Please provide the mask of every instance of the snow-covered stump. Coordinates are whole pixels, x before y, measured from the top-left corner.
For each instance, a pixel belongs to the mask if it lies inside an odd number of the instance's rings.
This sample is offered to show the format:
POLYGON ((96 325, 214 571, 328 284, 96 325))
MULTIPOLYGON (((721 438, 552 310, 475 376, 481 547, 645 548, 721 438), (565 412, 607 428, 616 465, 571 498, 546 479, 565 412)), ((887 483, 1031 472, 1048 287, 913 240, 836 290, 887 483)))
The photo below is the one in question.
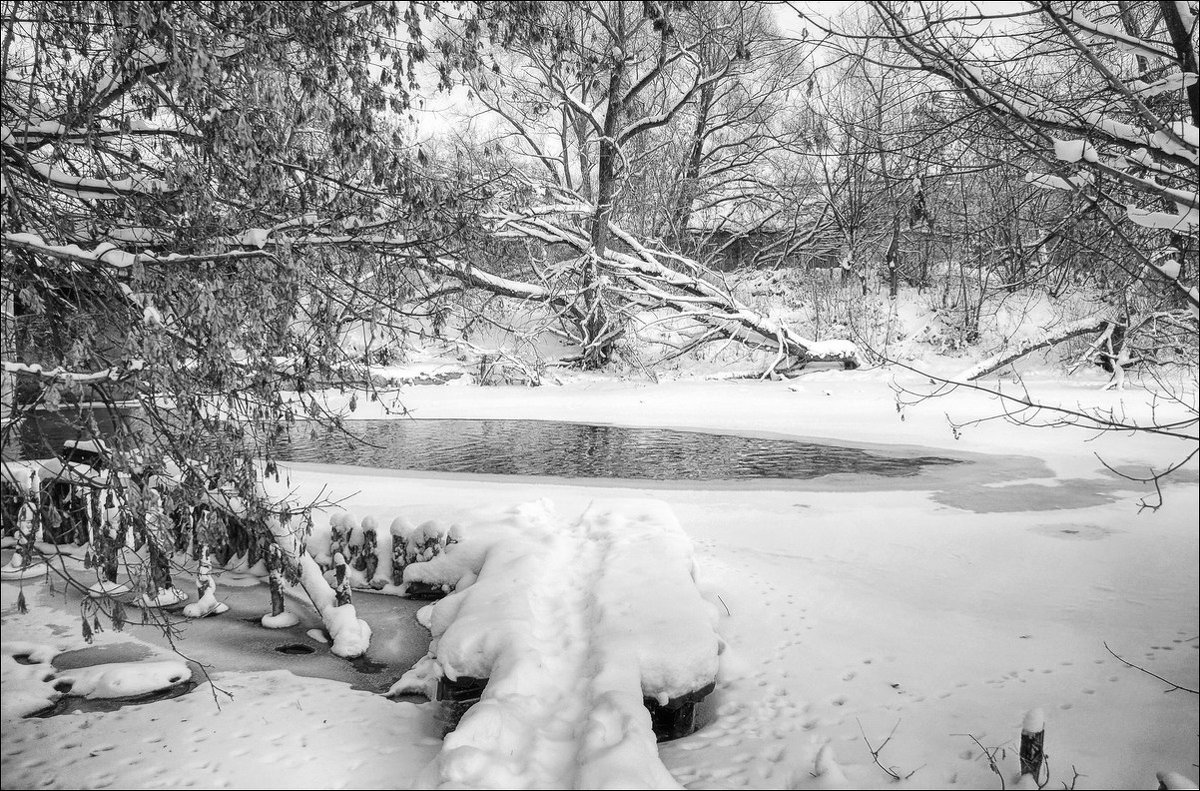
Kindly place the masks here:
POLYGON ((120 534, 118 529, 111 521, 106 514, 93 546, 93 552, 96 566, 100 573, 100 582, 115 585, 119 564, 118 555, 120 543, 120 534))
POLYGON ((339 552, 333 556, 333 564, 335 579, 334 591, 335 605, 339 607, 352 604, 352 593, 349 579, 347 573, 347 564, 343 554, 339 552))
POLYGON ((216 585, 212 577, 212 567, 209 549, 206 544, 202 544, 198 552, 199 560, 196 583, 198 600, 184 607, 183 614, 189 618, 197 618, 221 614, 228 611, 229 607, 225 603, 217 601, 215 597, 216 585))
MULTIPOLYGON (((42 504, 41 482, 37 472, 31 469, 28 476, 26 503, 31 505, 34 510, 34 515, 32 521, 32 532, 31 542, 45 542, 45 522, 42 504)), ((25 558, 31 558, 33 554, 27 554, 25 558)), ((20 517, 18 523, 18 532, 20 529, 20 517)))
MULTIPOLYGON (((427 563, 442 554, 446 545, 446 534, 443 528, 435 521, 428 521, 415 530, 408 540, 408 566, 417 563, 427 563)), ((428 582, 420 582, 408 581, 404 587, 404 595, 410 599, 440 599, 451 590, 449 586, 428 582)))
POLYGON ((411 538, 409 545, 409 562, 427 562, 431 560, 442 552, 446 543, 446 531, 435 521, 430 520, 424 523, 417 529, 411 538))
POLYGON ((391 523, 389 529, 392 541, 391 562, 391 570, 392 584, 396 586, 402 586, 404 570, 407 565, 408 549, 408 541, 412 531, 411 526, 401 517, 397 517, 391 523))
POLYGON ((4 578, 23 578, 41 573, 45 564, 36 559, 36 541, 39 530, 40 515, 33 501, 26 499, 18 512, 16 530, 16 545, 9 563, 1 570, 4 578))
POLYGON ((343 553, 346 558, 347 566, 351 568, 357 568, 357 562, 361 549, 361 530, 357 520, 353 515, 347 514, 343 521, 343 526, 345 537, 345 543, 343 553))
POLYGON ((1020 771, 1022 776, 1029 775, 1036 782, 1040 783, 1040 779, 1045 757, 1044 752, 1045 718, 1042 709, 1038 708, 1026 712, 1022 728, 1019 751, 1020 771))
POLYGON ((266 561, 269 572, 268 580, 272 607, 271 613, 261 617, 261 625, 266 628, 277 629, 288 628, 298 623, 299 619, 295 614, 287 611, 285 605, 283 567, 284 561, 283 552, 278 545, 273 545, 266 550, 266 561))
POLYGON ((101 524, 101 512, 100 495, 98 489, 93 488, 88 491, 86 498, 87 538, 87 545, 90 549, 96 540, 100 530, 101 524))
POLYGON ((175 587, 170 572, 170 562, 167 553, 161 548, 165 538, 169 536, 167 525, 168 519, 162 508, 158 493, 151 489, 148 494, 143 525, 143 535, 149 556, 150 582, 148 590, 136 600, 137 605, 144 608, 164 608, 174 606, 187 600, 187 594, 175 587))
POLYGON ((362 575, 364 584, 374 587, 373 583, 379 563, 378 552, 378 526, 376 520, 369 516, 362 520, 362 544, 356 557, 352 558, 352 567, 362 575))
POLYGON ((346 555, 349 533, 347 522, 349 518, 348 514, 339 513, 331 515, 329 523, 330 532, 329 555, 330 568, 333 566, 333 558, 340 553, 346 555))
MULTIPOLYGON (((435 521, 431 520, 424 523, 409 536, 406 557, 407 565, 418 563, 426 563, 434 559, 444 551, 447 544, 447 531, 435 521)), ((437 585, 424 582, 408 582, 405 591, 406 597, 420 599, 435 599, 444 596, 450 589, 444 585, 437 585)))
POLYGON ((277 617, 285 611, 283 592, 282 565, 281 550, 276 546, 272 546, 267 553, 267 561, 269 574, 268 578, 271 602, 271 618, 277 617))
POLYGON ((78 546, 85 546, 89 543, 90 535, 90 514, 88 493, 81 484, 70 487, 68 511, 74 530, 73 542, 78 546))

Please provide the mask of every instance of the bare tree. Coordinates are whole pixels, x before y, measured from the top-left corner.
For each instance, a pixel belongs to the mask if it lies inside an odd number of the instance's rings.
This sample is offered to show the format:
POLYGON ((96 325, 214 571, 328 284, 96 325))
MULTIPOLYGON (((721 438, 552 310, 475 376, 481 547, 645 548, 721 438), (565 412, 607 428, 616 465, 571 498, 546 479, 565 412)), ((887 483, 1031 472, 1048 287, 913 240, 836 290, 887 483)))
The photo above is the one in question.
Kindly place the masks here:
MULTIPOLYGON (((1200 221, 1200 165, 1194 51, 1198 23, 1185 3, 1093 5, 1032 2, 1011 13, 928 3, 897 4, 883 1, 870 3, 881 24, 883 38, 904 53, 909 63, 940 79, 963 106, 995 121, 995 129, 1004 134, 1014 161, 1027 163, 1026 183, 1071 196, 1103 233, 1106 262, 1120 278, 1112 312, 1069 324, 963 372, 959 380, 974 380, 1011 363, 1025 353, 1086 332, 1100 333, 1090 351, 1105 351, 1120 384, 1125 369, 1139 363, 1151 365, 1149 372, 1182 370, 1183 389, 1160 379, 1160 391, 1190 412, 1188 421, 1120 427, 1172 433, 1183 438, 1196 422, 1196 404, 1187 398, 1187 381, 1196 382, 1197 304, 1195 273, 1186 263, 1194 254, 1200 221)), ((1036 250, 1065 230, 1057 221, 1051 229, 1032 244, 1036 250)), ((1120 422, 1087 420, 1086 425, 1118 427, 1120 422)), ((1065 225, 1074 223, 1072 211, 1066 213, 1065 225)), ((1026 394, 1029 409, 1039 406, 1026 394)))

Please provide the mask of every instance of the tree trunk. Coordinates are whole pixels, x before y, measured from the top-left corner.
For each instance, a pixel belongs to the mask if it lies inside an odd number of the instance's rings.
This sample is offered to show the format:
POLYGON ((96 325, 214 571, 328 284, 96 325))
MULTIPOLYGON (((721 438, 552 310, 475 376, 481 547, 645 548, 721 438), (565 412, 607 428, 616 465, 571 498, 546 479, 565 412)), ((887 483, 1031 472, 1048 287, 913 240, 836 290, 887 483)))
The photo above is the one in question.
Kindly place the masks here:
MULTIPOLYGON (((1135 38, 1141 38, 1141 32, 1137 20, 1133 17, 1131 5, 1129 0, 1118 0, 1117 4, 1121 20, 1126 32, 1131 36, 1135 38)), ((1147 58, 1139 52, 1134 54, 1138 65, 1139 72, 1144 73, 1148 70, 1149 66, 1147 58)))
POLYGON ((608 226, 612 217, 620 153, 616 137, 618 133, 622 107, 621 95, 625 72, 625 47, 624 1, 620 0, 615 4, 617 38, 612 43, 612 59, 603 134, 599 142, 596 207, 591 229, 591 249, 582 261, 581 289, 584 303, 583 317, 579 323, 583 341, 582 366, 591 369, 601 368, 608 362, 617 334, 610 329, 608 310, 600 275, 600 261, 605 257, 608 241, 608 226))
MULTIPOLYGON (((1160 0, 1159 4, 1165 24, 1178 58, 1182 71, 1194 74, 1198 72, 1196 51, 1191 41, 1190 31, 1185 28, 1176 3, 1171 0, 1160 0)), ((1193 125, 1200 126, 1200 82, 1195 82, 1186 89, 1193 125)))
POLYGON ((700 173, 709 116, 715 91, 715 84, 709 83, 701 89, 696 122, 694 127, 690 149, 684 167, 675 209, 675 230, 681 238, 685 238, 694 203, 699 191, 698 181, 700 173))
POLYGON ((886 255, 886 262, 889 280, 889 297, 894 300, 898 294, 898 250, 900 234, 900 221, 899 214, 893 214, 892 237, 886 255))
POLYGON ((283 593, 282 552, 276 544, 267 549, 267 560, 269 572, 269 586, 271 602, 271 617, 277 617, 285 611, 285 607, 283 593))

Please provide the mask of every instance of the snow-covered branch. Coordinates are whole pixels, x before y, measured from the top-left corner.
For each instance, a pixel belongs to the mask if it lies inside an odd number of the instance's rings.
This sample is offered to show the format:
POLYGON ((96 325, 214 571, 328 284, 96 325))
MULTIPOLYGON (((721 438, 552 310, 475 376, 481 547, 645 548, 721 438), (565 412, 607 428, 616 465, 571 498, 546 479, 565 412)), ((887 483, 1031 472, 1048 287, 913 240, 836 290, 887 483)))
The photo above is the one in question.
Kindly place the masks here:
POLYGON ((48 370, 40 364, 29 364, 12 361, 0 361, 0 367, 6 374, 33 376, 44 380, 74 385, 121 381, 144 369, 144 361, 136 359, 124 364, 110 367, 96 371, 86 372, 70 371, 60 366, 48 370))
POLYGON ((979 362, 958 375, 957 379, 963 381, 973 381, 1002 368, 1033 352, 1056 344, 1077 336, 1101 331, 1109 320, 1103 314, 1096 314, 1068 323, 1052 332, 1046 333, 1037 338, 1027 339, 1017 344, 1012 348, 979 362))

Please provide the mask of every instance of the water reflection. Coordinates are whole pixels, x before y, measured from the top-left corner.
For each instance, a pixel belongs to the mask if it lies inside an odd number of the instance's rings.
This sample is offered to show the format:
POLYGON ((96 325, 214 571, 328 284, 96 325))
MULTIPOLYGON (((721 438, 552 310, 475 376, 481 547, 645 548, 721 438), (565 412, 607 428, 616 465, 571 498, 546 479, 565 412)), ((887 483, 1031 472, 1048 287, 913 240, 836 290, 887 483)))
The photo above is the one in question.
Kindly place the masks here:
POLYGON ((439 472, 595 478, 675 480, 805 479, 843 473, 896 477, 917 475, 924 466, 958 463, 954 459, 932 456, 892 457, 862 449, 798 441, 654 428, 639 428, 528 420, 399 420, 346 420, 345 431, 304 426, 296 429, 280 456, 285 460, 439 472))

